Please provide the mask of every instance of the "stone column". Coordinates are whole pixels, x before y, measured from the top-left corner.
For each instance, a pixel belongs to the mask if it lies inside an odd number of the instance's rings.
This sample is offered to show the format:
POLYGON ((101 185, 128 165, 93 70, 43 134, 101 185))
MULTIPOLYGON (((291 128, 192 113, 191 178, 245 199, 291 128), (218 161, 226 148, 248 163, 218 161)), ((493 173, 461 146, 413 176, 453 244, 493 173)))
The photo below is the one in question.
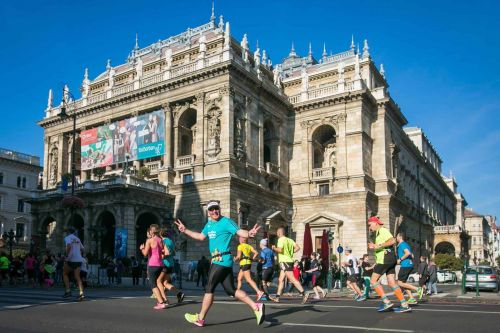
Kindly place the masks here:
POLYGON ((205 125, 204 127, 205 111, 204 104, 205 100, 205 96, 204 92, 199 92, 201 93, 196 94, 192 106, 196 111, 196 129, 194 141, 194 148, 193 153, 195 156, 195 165, 201 165, 201 168, 195 168, 194 174, 193 176, 195 180, 204 180, 204 175, 203 170, 205 150, 205 125))
POLYGON ((172 169, 173 144, 172 121, 172 110, 169 104, 170 103, 166 103, 162 105, 163 111, 164 109, 165 123, 165 154, 163 157, 163 164, 164 168, 172 169))

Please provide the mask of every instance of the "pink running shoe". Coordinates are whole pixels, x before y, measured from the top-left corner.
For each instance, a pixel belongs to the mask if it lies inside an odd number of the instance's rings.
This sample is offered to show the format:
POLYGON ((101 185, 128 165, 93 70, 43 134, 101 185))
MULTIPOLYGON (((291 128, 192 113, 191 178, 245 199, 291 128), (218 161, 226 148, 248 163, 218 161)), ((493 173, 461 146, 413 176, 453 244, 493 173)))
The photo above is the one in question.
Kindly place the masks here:
POLYGON ((162 303, 157 303, 153 308, 156 310, 160 310, 168 308, 167 307, 167 305, 162 303))

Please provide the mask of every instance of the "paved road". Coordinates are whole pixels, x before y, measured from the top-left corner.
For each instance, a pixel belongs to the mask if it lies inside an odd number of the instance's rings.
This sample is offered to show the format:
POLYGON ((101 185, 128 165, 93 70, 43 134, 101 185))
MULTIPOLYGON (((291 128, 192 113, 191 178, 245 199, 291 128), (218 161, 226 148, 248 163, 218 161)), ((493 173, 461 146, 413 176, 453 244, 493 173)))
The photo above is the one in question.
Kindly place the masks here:
MULTIPOLYGON (((422 304, 415 307, 411 314, 376 313, 377 300, 359 303, 348 300, 323 300, 301 306, 296 299, 290 299, 278 304, 267 304, 266 322, 258 328, 249 307, 219 294, 207 320, 207 326, 201 330, 212 332, 251 332, 257 330, 264 330, 270 332, 418 332, 490 332, 497 331, 500 320, 500 306, 494 305, 464 304, 422 304)), ((65 301, 60 298, 61 290, 42 291, 19 288, 1 289, 0 290, 0 332, 12 333, 25 332, 67 332, 71 328, 71 332, 144 332, 200 332, 200 328, 194 327, 183 320, 184 312, 197 312, 200 307, 201 293, 186 299, 186 303, 160 311, 151 309, 155 300, 150 299, 147 292, 130 290, 93 290, 88 293, 88 300, 84 302, 65 301)))

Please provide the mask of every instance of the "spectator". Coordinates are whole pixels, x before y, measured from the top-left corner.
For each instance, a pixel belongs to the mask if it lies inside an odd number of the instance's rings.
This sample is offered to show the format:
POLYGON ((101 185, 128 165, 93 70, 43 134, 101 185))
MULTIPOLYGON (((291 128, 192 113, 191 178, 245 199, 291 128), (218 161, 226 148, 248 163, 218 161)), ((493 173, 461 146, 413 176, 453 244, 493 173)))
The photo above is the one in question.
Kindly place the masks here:
POLYGON ((132 276, 133 282, 133 286, 135 286, 139 284, 139 278, 141 274, 141 266, 139 262, 134 255, 133 257, 132 255, 131 260, 132 276))
POLYGON ((197 266, 197 274, 198 274, 196 287, 199 287, 200 277, 202 282, 202 287, 205 287, 207 278, 208 270, 207 268, 209 265, 208 261, 205 256, 202 256, 200 260, 198 261, 197 266))
POLYGON ((0 255, 0 286, 1 286, 3 282, 9 275, 10 262, 7 256, 4 252, 1 252, 0 255))
POLYGON ((419 281, 419 286, 423 288, 425 291, 428 278, 428 270, 427 259, 425 256, 421 256, 420 258, 420 262, 418 267, 419 281))
POLYGON ((108 260, 106 268, 107 276, 108 280, 108 284, 114 284, 115 282, 115 274, 116 266, 112 258, 110 257, 109 256, 107 260, 108 260))
POLYGON ((195 273, 197 270, 197 262, 194 260, 193 260, 189 262, 188 269, 188 281, 194 281, 195 273))
POLYGON ((431 295, 436 294, 438 293, 437 288, 437 268, 434 261, 429 261, 428 272, 427 293, 427 295, 431 295))
POLYGON ((117 259, 116 264, 116 270, 115 268, 116 274, 116 281, 117 285, 120 285, 122 282, 122 278, 123 274, 125 271, 125 266, 122 260, 121 259, 117 259))

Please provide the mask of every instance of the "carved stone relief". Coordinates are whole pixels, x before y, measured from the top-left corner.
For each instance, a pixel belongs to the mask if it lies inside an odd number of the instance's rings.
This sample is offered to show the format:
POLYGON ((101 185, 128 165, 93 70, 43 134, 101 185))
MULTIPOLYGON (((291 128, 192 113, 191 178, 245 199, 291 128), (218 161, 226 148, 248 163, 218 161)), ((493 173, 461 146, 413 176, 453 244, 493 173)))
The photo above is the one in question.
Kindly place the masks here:
POLYGON ((57 146, 54 145, 51 150, 50 157, 49 181, 50 185, 56 185, 58 176, 58 150, 57 146))

